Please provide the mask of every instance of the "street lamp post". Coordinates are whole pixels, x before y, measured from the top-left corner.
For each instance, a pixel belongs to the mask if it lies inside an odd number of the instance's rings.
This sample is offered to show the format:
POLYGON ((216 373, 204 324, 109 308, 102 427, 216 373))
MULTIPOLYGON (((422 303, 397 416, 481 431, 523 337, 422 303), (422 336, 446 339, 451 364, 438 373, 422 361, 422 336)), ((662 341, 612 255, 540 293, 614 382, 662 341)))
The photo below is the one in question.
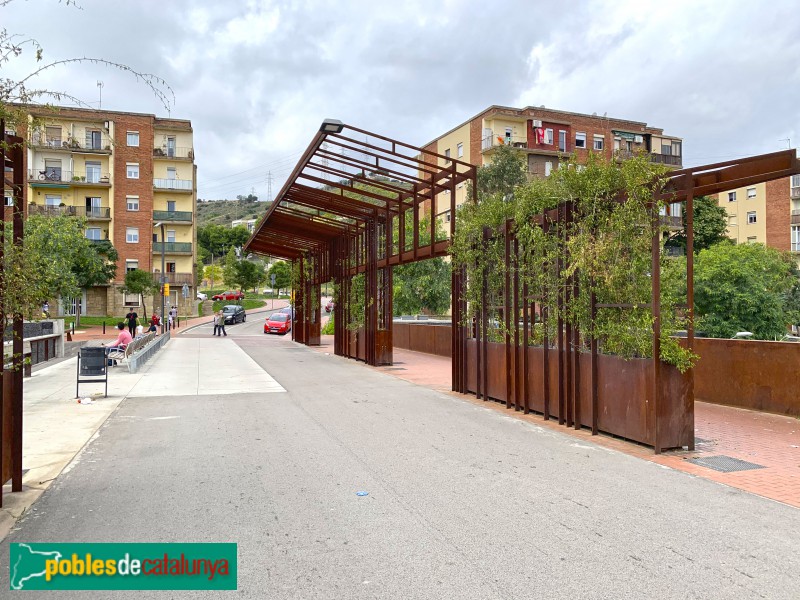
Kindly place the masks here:
POLYGON ((165 231, 163 222, 157 222, 154 227, 160 228, 161 234, 161 287, 160 291, 161 299, 161 311, 160 315, 161 321, 161 334, 165 333, 165 304, 164 287, 166 283, 165 266, 165 231))

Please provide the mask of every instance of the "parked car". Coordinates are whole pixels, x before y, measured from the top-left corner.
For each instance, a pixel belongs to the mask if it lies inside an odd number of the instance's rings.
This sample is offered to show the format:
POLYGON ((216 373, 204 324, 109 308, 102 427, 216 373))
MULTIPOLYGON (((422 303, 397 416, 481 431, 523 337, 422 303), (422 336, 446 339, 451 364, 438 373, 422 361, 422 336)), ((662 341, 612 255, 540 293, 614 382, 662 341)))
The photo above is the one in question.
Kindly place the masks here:
POLYGON ((240 300, 244 299, 245 295, 240 291, 226 291, 222 293, 212 296, 212 300, 217 301, 223 301, 240 300))
POLYGON ((207 294, 198 291, 197 294, 197 300, 202 301, 204 301, 208 299, 208 298, 207 294))
POLYGON ((222 310, 225 320, 225 324, 233 324, 246 321, 246 314, 244 308, 238 305, 225 305, 222 310))
POLYGON ((281 334, 286 335, 291 329, 291 319, 289 314, 281 312, 275 312, 266 319, 264 326, 264 334, 272 333, 281 334))
POLYGON ((326 313, 330 313, 333 312, 334 308, 334 304, 333 300, 329 300, 326 305, 325 308, 326 313))
POLYGON ((290 305, 279 310, 278 312, 283 313, 290 315, 290 319, 293 320, 295 319, 295 314, 293 306, 290 305))

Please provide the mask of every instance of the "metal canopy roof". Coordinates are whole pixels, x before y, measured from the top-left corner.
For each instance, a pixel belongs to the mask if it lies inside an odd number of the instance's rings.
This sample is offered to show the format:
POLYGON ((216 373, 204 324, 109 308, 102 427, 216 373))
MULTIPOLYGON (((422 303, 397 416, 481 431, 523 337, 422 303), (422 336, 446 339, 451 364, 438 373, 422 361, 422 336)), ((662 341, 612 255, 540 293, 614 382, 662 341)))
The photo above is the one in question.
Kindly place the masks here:
MULTIPOLYGON (((290 260, 298 259, 306 253, 325 252, 337 237, 358 235, 365 223, 379 221, 386 225, 396 218, 402 223, 407 216, 417 222, 420 204, 427 201, 428 211, 432 208, 430 200, 443 191, 450 190, 450 210, 455 208, 455 185, 474 179, 475 167, 468 163, 332 120, 325 120, 245 247, 247 251, 271 255, 290 260)), ((448 243, 436 242, 433 236, 429 247, 418 246, 416 236, 412 253, 405 244, 387 260, 394 265, 423 257, 444 254, 448 243)), ((452 234, 455 219, 451 217, 450 224, 452 234)), ((431 222, 431 232, 435 224, 435 217, 431 222)))

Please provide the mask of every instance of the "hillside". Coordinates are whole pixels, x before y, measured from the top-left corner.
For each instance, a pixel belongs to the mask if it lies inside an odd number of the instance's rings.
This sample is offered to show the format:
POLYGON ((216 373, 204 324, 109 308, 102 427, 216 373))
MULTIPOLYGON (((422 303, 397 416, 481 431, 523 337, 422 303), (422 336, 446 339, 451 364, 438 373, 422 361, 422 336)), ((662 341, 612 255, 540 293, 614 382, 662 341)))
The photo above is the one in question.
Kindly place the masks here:
POLYGON ((258 218, 268 209, 271 204, 270 202, 249 202, 238 200, 211 200, 207 201, 198 199, 197 206, 197 226, 199 227, 211 224, 216 224, 230 226, 231 221, 239 219, 247 219, 258 218))

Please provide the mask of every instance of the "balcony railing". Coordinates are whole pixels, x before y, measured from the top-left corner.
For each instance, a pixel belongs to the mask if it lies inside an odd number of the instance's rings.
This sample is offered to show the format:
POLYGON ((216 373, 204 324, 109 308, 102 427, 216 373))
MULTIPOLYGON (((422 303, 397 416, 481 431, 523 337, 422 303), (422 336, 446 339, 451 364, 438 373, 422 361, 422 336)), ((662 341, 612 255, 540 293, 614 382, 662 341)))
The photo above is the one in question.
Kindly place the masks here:
MULTIPOLYGON (((175 285, 184 285, 182 284, 194 285, 194 273, 186 273, 166 272, 164 274, 167 283, 175 285)), ((154 283, 162 283, 162 272, 153 272, 152 276, 154 283)))
POLYGON ((53 137, 48 137, 45 135, 38 135, 34 134, 31 141, 33 146, 46 148, 82 152, 80 151, 89 152, 110 153, 111 149, 111 141, 109 137, 106 133, 101 133, 100 137, 89 135, 81 139, 69 136, 53 137))
POLYGON ((800 187, 791 187, 790 190, 790 197, 793 199, 800 199, 800 187))
POLYGON ((177 222, 182 222, 191 223, 194 214, 190 211, 167 211, 153 210, 153 217, 154 221, 177 222))
POLYGON ((660 215, 659 219, 661 224, 668 227, 679 228, 683 227, 683 221, 681 216, 660 215))
POLYGON ((161 147, 153 149, 153 158, 178 159, 186 159, 193 160, 194 156, 193 147, 161 147))
MULTIPOLYGON (((650 153, 647 155, 651 162, 675 166, 682 166, 682 158, 681 156, 650 153)), ((640 153, 626 150, 615 150, 614 155, 617 160, 626 160, 636 156, 640 153)))
POLYGON ((88 208, 84 206, 59 206, 30 204, 28 208, 28 215, 58 216, 72 216, 85 217, 89 219, 110 219, 110 207, 94 207, 88 208))
POLYGON ((793 225, 800 224, 800 209, 796 209, 791 211, 791 224, 793 225))
POLYGON ((156 189, 192 191, 192 180, 172 179, 165 179, 155 178, 153 184, 156 189))
POLYGON ((93 184, 110 185, 110 174, 97 171, 91 171, 85 172, 73 171, 69 171, 57 168, 50 167, 43 169, 33 169, 28 171, 28 181, 32 183, 52 183, 54 184, 67 183, 78 185, 85 184, 93 184))
POLYGON ((192 253, 192 242, 153 242, 153 253, 161 253, 163 247, 165 253, 192 253))
POLYGON ((497 133, 493 132, 492 135, 485 135, 482 139, 482 150, 488 150, 494 147, 504 145, 509 145, 518 148, 528 148, 528 141, 526 137, 513 136, 507 137, 504 132, 497 133))

